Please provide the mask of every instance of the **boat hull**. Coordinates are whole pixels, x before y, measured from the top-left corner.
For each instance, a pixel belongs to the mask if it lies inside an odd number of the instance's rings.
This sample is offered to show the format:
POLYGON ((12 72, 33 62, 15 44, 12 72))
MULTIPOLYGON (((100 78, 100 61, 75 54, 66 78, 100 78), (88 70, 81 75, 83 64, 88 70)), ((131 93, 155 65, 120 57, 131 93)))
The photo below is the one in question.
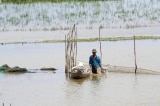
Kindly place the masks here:
POLYGON ((77 79, 84 78, 88 77, 90 74, 91 73, 81 73, 83 72, 75 73, 71 72, 69 73, 71 78, 77 79))
POLYGON ((91 71, 90 70, 89 68, 85 67, 77 66, 79 67, 76 67, 72 68, 72 69, 69 73, 70 77, 73 78, 77 79, 84 78, 89 76, 91 71))

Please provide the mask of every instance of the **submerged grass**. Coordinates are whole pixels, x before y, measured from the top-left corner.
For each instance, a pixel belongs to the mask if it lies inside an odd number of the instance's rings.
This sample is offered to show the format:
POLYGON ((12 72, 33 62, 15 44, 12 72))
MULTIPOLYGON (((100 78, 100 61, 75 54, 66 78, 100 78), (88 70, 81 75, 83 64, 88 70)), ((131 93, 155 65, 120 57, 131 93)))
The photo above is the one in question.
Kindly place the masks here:
MULTIPOLYGON (((134 37, 107 37, 105 38, 101 38, 101 41, 121 41, 130 40, 134 40, 134 37)), ((160 36, 136 36, 135 39, 138 40, 160 40, 160 36)), ((90 42, 99 41, 99 38, 89 38, 87 39, 79 39, 76 41, 81 42, 90 42)))
MULTIPOLYGON (((21 45, 25 44, 29 44, 44 43, 63 43, 66 41, 64 40, 45 40, 41 41, 29 42, 12 42, 0 43, 0 45, 16 44, 23 44, 21 45)), ((107 41, 111 42, 116 41, 125 41, 134 40, 134 37, 107 37, 105 38, 101 38, 101 41, 107 41)), ((135 40, 160 40, 160 36, 137 36, 136 35, 135 40)), ((82 39, 77 39, 77 42, 94 42, 99 41, 99 38, 86 38, 82 39)))
POLYGON ((2 0, 2 4, 0 4, 0 32, 3 31, 45 31, 64 30, 69 29, 71 25, 76 24, 76 26, 83 26, 83 28, 92 29, 95 27, 106 28, 128 28, 126 29, 141 27, 145 27, 160 26, 160 20, 159 16, 160 12, 160 4, 159 0, 144 0, 146 1, 141 0, 137 2, 136 2, 132 0, 132 2, 128 1, 118 0, 2 0), (17 1, 20 4, 16 4, 17 1), (74 1, 75 2, 70 2, 70 1, 74 1), (41 2, 39 3, 36 2, 41 2))
POLYGON ((119 1, 117 0, 2 0, 3 3, 14 3, 18 4, 25 3, 29 3, 42 2, 52 2, 56 3, 61 2, 82 2, 95 1, 119 1))

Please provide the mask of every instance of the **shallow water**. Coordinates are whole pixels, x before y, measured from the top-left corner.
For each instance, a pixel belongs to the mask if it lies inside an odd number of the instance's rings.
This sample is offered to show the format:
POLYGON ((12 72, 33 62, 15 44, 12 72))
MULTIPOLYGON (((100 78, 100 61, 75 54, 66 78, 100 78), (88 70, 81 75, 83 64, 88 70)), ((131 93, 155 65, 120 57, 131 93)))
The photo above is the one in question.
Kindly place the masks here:
MULTIPOLYGON (((8 45, 0 46, 0 54, 1 58, 0 65, 6 63, 12 66, 17 65, 21 67, 26 67, 30 69, 40 68, 45 66, 48 67, 52 66, 59 69, 55 73, 51 72, 44 72, 37 70, 34 71, 37 73, 12 74, 0 73, 0 104, 5 103, 5 105, 9 105, 10 103, 14 106, 54 106, 60 105, 71 106, 76 106, 74 105, 82 106, 86 106, 90 105, 97 106, 102 106, 106 105, 113 106, 136 106, 134 105, 143 106, 149 105, 160 106, 160 87, 159 83, 160 77, 159 75, 144 75, 138 74, 138 75, 126 73, 109 73, 108 76, 91 76, 88 78, 80 80, 74 80, 67 77, 64 73, 64 43, 50 43, 48 44, 36 44, 14 45, 8 45)), ((118 42, 102 42, 102 46, 103 58, 102 57, 103 64, 108 64, 122 66, 134 66, 133 47, 133 41, 120 41, 118 42)), ((147 41, 136 41, 137 51, 137 61, 138 67, 150 69, 157 71, 160 71, 160 67, 158 63, 160 63, 160 41, 145 40, 147 41)), ((99 42, 86 42, 82 43, 78 43, 78 60, 87 62, 92 48, 96 48, 99 52, 99 42)))
POLYGON ((75 106, 75 104, 79 106, 89 106, 87 105, 99 106, 108 105, 113 106, 117 106, 121 105, 126 106, 134 106, 136 105, 141 106, 152 105, 156 106, 160 105, 160 94, 159 96, 160 91, 160 87, 159 83, 160 77, 155 75, 137 75, 133 74, 115 73, 111 73, 107 76, 95 76, 80 80, 74 80, 67 77, 62 70, 58 70, 55 74, 51 72, 43 73, 36 73, 14 74, 0 74, 0 79, 1 77, 0 84, 1 84, 0 91, 0 103, 4 102, 6 106, 7 105, 12 104, 12 106, 50 106, 56 106, 60 105, 71 106, 75 106))
MULTIPOLYGON (((18 65, 22 67, 26 67, 30 69, 35 69, 43 67, 53 67, 64 70, 65 60, 65 53, 64 48, 65 44, 63 43, 46 43, 41 44, 29 44, 19 45, 21 44, 6 45, 0 46, 0 54, 1 58, 0 65, 5 64, 5 63, 11 66, 13 66, 18 65)), ((133 41, 119 41, 117 42, 102 42, 102 63, 105 64, 109 64, 119 66, 124 66, 133 67, 134 65, 134 60, 133 41)), ((137 63, 138 67, 141 68, 149 69, 157 71, 160 71, 159 62, 160 64, 160 41, 158 40, 137 40, 136 43, 137 63)), ((89 55, 90 57, 91 53, 92 48, 96 48, 98 52, 98 56, 100 53, 99 46, 99 42, 85 42, 83 43, 78 43, 78 53, 77 60, 83 61, 88 63, 89 55)))

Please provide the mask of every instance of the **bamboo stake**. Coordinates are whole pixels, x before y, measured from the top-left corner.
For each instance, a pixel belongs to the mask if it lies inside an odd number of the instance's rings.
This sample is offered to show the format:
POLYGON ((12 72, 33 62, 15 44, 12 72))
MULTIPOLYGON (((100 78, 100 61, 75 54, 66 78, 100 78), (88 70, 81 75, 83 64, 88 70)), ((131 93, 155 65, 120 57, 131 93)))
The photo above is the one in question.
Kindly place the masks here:
POLYGON ((76 27, 76 32, 75 36, 76 42, 75 40, 76 44, 76 51, 75 60, 76 58, 75 64, 76 66, 77 56, 77 29, 76 27))
POLYGON ((73 57, 74 59, 73 66, 77 65, 76 64, 76 56, 75 58, 76 54, 76 48, 77 50, 76 45, 76 29, 74 24, 74 38, 73 36, 74 40, 74 46, 73 57))
MULTIPOLYGON (((67 71, 67 73, 70 68, 70 63, 71 65, 70 61, 70 57, 69 53, 70 49, 70 37, 71 39, 70 34, 69 32, 67 35, 67 55, 66 53, 67 57, 66 55, 67 59, 67 69, 66 69, 67 71)), ((70 31, 71 33, 71 30, 70 31)))
MULTIPOLYGON (((68 67, 67 62, 67 55, 65 55, 65 73, 67 73, 67 65, 68 67)), ((66 44, 67 40, 67 35, 65 35, 65 54, 67 54, 67 42, 66 44)))
POLYGON ((68 66, 67 73, 70 68, 70 59, 69 55, 70 47, 70 41, 69 43, 70 39, 70 34, 68 34, 68 38, 67 43, 68 43, 67 54, 67 64, 68 66))
POLYGON ((65 37, 65 59, 66 59, 65 63, 66 61, 65 66, 65 72, 67 73, 70 69, 76 65, 77 51, 77 34, 75 26, 75 24, 72 29, 71 28, 69 32, 65 37))
POLYGON ((136 50, 135 39, 135 35, 134 38, 134 51, 135 63, 135 75, 137 71, 137 67, 136 58, 136 50))
POLYGON ((70 70, 72 66, 73 68, 73 60, 74 62, 73 57, 73 33, 74 29, 73 28, 75 27, 73 26, 71 35, 70 40, 71 43, 70 48, 70 70))
POLYGON ((101 63, 102 65, 102 54, 101 41, 100 30, 100 26, 99 28, 99 39, 100 47, 100 51, 101 63))
POLYGON ((68 33, 66 36, 66 42, 65 40, 66 44, 66 55, 65 53, 66 57, 66 67, 65 72, 67 73, 69 67, 67 66, 69 66, 68 63, 69 65, 68 60, 68 47, 69 49, 68 40, 68 33))
POLYGON ((66 51, 67 49, 66 54, 66 58, 67 62, 66 60, 67 69, 66 67, 66 72, 68 72, 70 62, 69 64, 68 60, 69 61, 68 53, 69 47, 69 34, 67 34, 67 40, 66 38, 67 47, 66 51))

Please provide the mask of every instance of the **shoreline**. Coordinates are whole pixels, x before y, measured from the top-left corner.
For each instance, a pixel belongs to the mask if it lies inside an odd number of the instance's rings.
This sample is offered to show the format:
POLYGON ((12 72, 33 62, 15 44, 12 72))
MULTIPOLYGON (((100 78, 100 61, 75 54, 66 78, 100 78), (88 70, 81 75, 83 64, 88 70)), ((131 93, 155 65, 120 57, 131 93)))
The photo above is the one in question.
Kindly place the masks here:
MULTIPOLYGON (((65 38, 65 34, 66 34, 70 31, 68 30, 58 30, 54 31, 16 31, 0 32, 0 44, 10 44, 29 43, 51 43, 60 42, 64 42, 65 38)), ((156 40, 160 39, 160 32, 159 27, 142 27, 138 28, 129 29, 115 28, 105 28, 101 29, 101 40, 104 41, 112 41, 129 40, 133 40, 132 36, 137 36, 136 39, 138 40, 142 40, 151 39, 156 40)), ((85 42, 98 41, 99 33, 98 28, 92 29, 84 29, 80 27, 81 28, 77 28, 78 38, 78 42, 85 42)))

